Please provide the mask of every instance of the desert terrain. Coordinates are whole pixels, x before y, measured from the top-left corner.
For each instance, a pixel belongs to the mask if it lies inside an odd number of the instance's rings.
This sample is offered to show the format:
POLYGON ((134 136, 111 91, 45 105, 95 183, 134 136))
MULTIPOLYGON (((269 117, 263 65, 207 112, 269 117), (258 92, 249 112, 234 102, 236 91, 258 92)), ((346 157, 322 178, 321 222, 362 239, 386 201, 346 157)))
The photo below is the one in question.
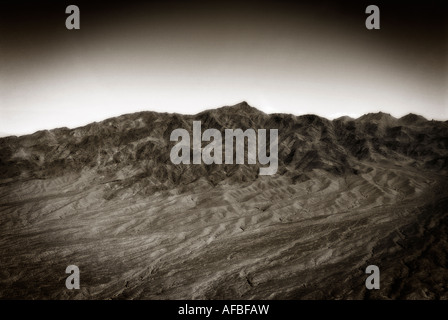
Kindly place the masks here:
POLYGON ((193 115, 147 112, 133 113, 72 129, 62 128, 37 132, 26 136, 0 138, 0 299, 448 299, 448 122, 428 120, 413 113, 398 119, 386 113, 371 113, 356 119, 346 117, 330 120, 314 115, 265 114, 243 102, 238 105, 209 110, 193 115), (177 128, 191 129, 193 120, 202 121, 202 129, 215 128, 223 132, 227 128, 279 129, 278 170, 274 176, 258 176, 259 165, 173 164, 170 160, 170 133, 177 128), (379 266, 381 273, 381 290, 367 290, 365 268, 371 264, 379 266), (80 290, 67 290, 65 268, 73 264, 80 268, 80 290))

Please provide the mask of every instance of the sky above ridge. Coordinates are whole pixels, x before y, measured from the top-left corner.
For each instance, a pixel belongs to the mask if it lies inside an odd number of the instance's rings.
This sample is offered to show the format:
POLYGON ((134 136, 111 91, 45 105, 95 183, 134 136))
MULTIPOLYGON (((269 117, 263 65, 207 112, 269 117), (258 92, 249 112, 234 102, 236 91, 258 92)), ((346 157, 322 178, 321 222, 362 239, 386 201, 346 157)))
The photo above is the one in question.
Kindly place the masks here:
POLYGON ((39 130, 65 126, 74 127, 126 113, 146 110, 192 114, 205 110, 246 101, 251 105, 267 113, 317 114, 331 119, 344 115, 357 117, 365 113, 383 111, 397 117, 413 112, 431 119, 448 120, 448 36, 446 8, 443 1, 314 1, 293 3, 277 1, 114 1, 102 4, 91 1, 0 1, 0 133, 25 134, 39 130), (79 5, 81 16, 81 30, 65 29, 65 7, 71 4, 79 5), (374 3, 380 8, 381 30, 366 30, 366 6, 374 3))

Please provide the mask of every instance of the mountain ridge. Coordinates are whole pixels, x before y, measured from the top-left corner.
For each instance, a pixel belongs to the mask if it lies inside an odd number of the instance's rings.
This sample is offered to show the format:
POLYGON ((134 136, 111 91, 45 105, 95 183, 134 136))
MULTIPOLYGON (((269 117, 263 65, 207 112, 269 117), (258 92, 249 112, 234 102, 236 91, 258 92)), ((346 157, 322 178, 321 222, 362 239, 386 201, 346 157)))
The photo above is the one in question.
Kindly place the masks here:
POLYGON ((249 115, 250 113, 266 115, 288 115, 294 117, 301 117, 314 116, 331 121, 353 121, 368 117, 377 118, 383 116, 388 116, 394 119, 398 120, 404 124, 423 121, 432 121, 438 123, 448 123, 448 120, 429 120, 423 116, 411 112, 399 118, 396 118, 387 113, 380 111, 372 113, 368 113, 355 118, 348 116, 343 116, 330 120, 325 117, 314 114, 303 114, 299 115, 288 113, 270 113, 268 114, 256 108, 249 105, 246 101, 243 101, 234 105, 222 106, 222 107, 206 109, 193 115, 174 112, 160 112, 148 110, 141 111, 130 113, 125 113, 118 116, 111 117, 98 121, 94 121, 90 123, 72 128, 69 128, 65 126, 48 129, 44 129, 38 130, 33 133, 19 135, 15 134, 3 133, 0 139, 9 138, 19 138, 49 131, 74 130, 87 127, 96 124, 100 124, 107 121, 129 117, 133 115, 151 113, 177 116, 196 116, 213 112, 225 112, 225 110, 237 111, 238 114, 242 114, 249 115))
MULTIPOLYGON (((153 160, 160 165, 167 165, 172 172, 181 172, 181 166, 169 164, 169 152, 174 143, 169 141, 169 135, 174 129, 183 128, 192 134, 192 120, 201 120, 202 129, 215 128, 222 132, 226 129, 279 129, 279 174, 297 170, 323 169, 332 173, 344 172, 359 161, 377 161, 389 158, 415 160, 414 166, 432 166, 438 170, 447 170, 448 126, 442 122, 423 122, 422 117, 410 115, 397 119, 385 113, 368 114, 357 119, 339 119, 329 120, 316 115, 266 114, 244 102, 236 105, 207 110, 194 115, 189 115, 149 112, 145 111, 106 119, 73 129, 59 128, 37 132, 33 134, 19 137, 0 138, 0 177, 9 178, 24 174, 28 176, 40 172, 41 176, 58 174, 66 167, 78 170, 87 167, 102 169, 109 167, 114 170, 118 167, 133 164, 137 166, 141 163, 147 165, 148 160, 153 160), (312 151, 316 149, 325 151, 312 151)), ((219 166, 199 165, 190 172, 195 176, 215 174, 219 177, 230 172, 238 172, 233 165, 222 165, 225 171, 219 170, 219 166)), ((248 167, 247 173, 252 178, 256 178, 259 165, 248 167)))
POLYGON ((330 120, 315 115, 265 114, 246 104, 204 111, 195 115, 142 112, 111 118, 74 129, 60 128, 25 136, 0 138, 0 266, 0 299, 436 299, 448 299, 447 245, 448 241, 447 181, 448 171, 448 123, 424 120, 412 115, 398 119, 382 114, 372 114, 361 119, 341 118, 330 120), (278 172, 271 176, 259 176, 260 164, 225 165, 185 164, 174 165, 170 160, 170 151, 176 142, 169 141, 173 129, 184 128, 191 136, 193 121, 201 121, 202 129, 216 128, 222 133, 226 129, 279 129, 278 172), (65 268, 71 264, 81 267, 81 290, 64 290, 65 268), (365 266, 378 265, 381 271, 381 290, 367 291, 365 287, 365 266))

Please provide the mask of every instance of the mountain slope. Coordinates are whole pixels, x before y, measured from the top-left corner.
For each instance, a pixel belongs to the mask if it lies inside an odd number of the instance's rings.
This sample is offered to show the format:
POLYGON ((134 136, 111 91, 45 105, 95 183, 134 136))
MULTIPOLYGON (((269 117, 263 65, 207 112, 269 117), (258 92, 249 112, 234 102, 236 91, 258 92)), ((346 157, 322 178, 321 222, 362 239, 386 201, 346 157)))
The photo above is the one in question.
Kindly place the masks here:
POLYGON ((0 243, 2 272, 0 298, 129 298, 146 299, 233 298, 237 299, 394 298, 447 298, 447 283, 446 201, 446 178, 448 174, 448 126, 446 122, 430 121, 413 114, 398 119, 383 113, 365 115, 357 119, 342 117, 332 121, 313 115, 266 114, 244 103, 189 115, 144 112, 125 115, 74 129, 61 128, 19 137, 0 138, 0 243), (184 128, 192 135, 192 121, 201 121, 202 129, 215 128, 222 132, 228 128, 279 129, 279 169, 274 176, 258 176, 259 165, 173 165, 168 157, 174 144, 169 138, 173 129, 184 128), (365 267, 369 264, 377 264, 382 272, 381 291, 365 290, 365 267), (81 272, 81 291, 65 290, 65 267, 70 264, 79 265, 81 272))

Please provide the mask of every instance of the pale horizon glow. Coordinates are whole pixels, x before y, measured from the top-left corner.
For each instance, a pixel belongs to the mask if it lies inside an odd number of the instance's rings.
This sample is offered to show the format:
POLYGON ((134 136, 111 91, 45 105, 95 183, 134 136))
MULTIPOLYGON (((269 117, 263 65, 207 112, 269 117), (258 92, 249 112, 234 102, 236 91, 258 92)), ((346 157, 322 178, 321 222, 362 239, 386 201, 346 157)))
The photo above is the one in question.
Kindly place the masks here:
POLYGON ((143 10, 118 23, 103 22, 87 27, 83 23, 80 31, 61 30, 49 44, 14 38, 18 42, 16 50, 0 52, 0 135, 20 135, 62 127, 74 128, 124 114, 142 111, 195 114, 205 110, 246 102, 265 113, 312 114, 331 119, 345 115, 355 118, 367 113, 384 112, 398 118, 410 113, 419 114, 430 120, 448 120, 448 57, 434 39, 428 46, 413 42, 415 37, 426 42, 426 33, 398 40, 392 36, 382 36, 385 31, 366 31, 363 20, 347 20, 343 13, 334 12, 318 21, 313 17, 321 11, 308 13, 302 9, 288 17, 282 11, 276 15, 262 12, 253 12, 253 8, 234 12, 230 22, 220 20, 221 16, 214 11, 204 13, 205 20, 198 20, 194 10, 179 14, 166 12, 148 18, 143 10))

